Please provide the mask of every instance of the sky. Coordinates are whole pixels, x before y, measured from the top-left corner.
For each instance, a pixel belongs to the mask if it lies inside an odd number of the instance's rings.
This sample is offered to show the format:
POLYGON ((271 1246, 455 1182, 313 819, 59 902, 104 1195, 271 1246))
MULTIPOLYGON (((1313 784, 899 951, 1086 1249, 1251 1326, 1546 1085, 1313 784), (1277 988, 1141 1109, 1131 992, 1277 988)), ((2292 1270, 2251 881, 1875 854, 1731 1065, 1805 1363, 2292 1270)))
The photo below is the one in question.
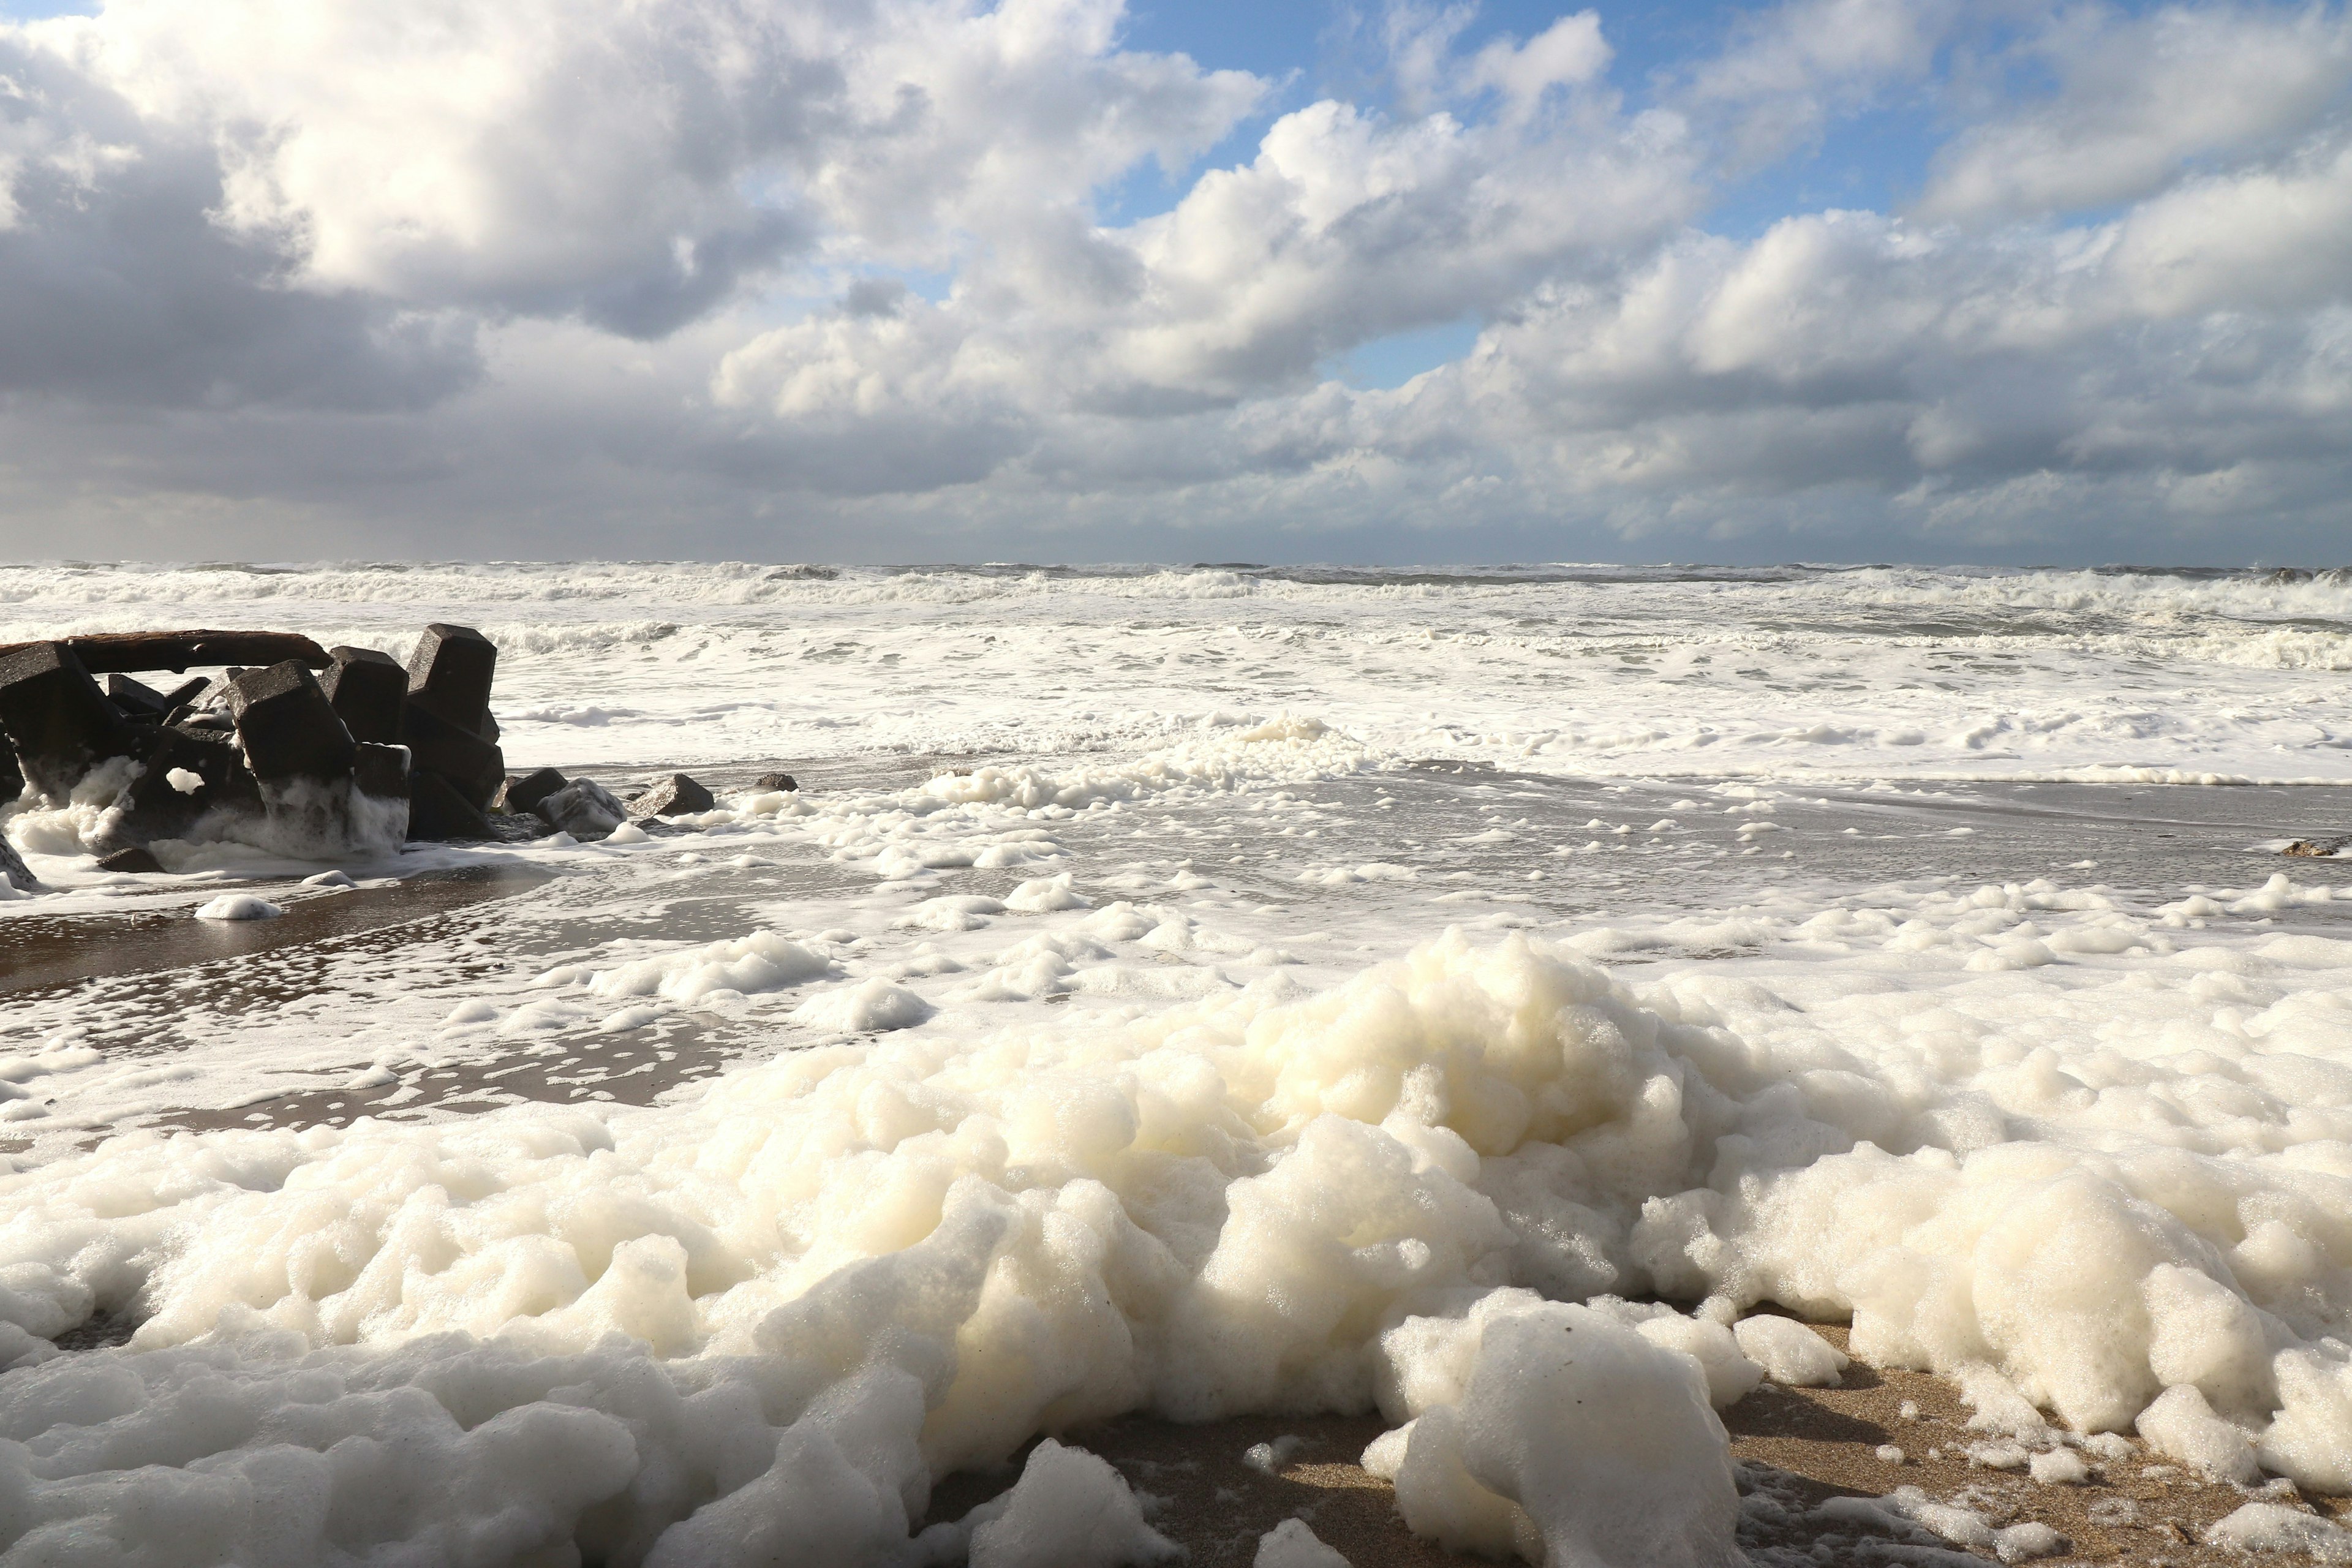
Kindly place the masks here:
POLYGON ((625 558, 845 561, 1768 561, 2327 565, 2352 563, 2352 27, 2341 5, 2057 5, 2003 0, 1643 1, 1572 11, 1530 0, 118 0, 80 6, 0 0, 0 558, 17 559, 625 558))

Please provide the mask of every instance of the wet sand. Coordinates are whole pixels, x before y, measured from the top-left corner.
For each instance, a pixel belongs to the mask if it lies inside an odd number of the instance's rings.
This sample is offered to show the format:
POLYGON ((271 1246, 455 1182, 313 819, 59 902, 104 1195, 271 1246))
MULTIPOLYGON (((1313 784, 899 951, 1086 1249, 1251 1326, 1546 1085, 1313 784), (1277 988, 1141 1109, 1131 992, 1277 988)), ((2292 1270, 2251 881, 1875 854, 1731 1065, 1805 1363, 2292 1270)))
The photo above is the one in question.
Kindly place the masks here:
MULTIPOLYGON (((2243 1554, 2200 1544, 2205 1529, 2250 1500, 2286 1503, 2344 1521, 2347 1500, 2300 1497, 2279 1482, 2265 1491, 2206 1481, 2133 1443, 2133 1458, 2112 1463, 2094 1460, 2085 1484, 2037 1484, 2025 1473, 1973 1466, 1960 1451, 1988 1436, 1966 1429, 1969 1414, 1951 1383, 1929 1373, 1874 1370, 1855 1363, 1838 1387, 1793 1389, 1766 1384, 1722 1415, 1746 1484, 1810 1506, 1836 1496, 1879 1497, 1906 1484, 1979 1511, 1994 1529, 2033 1521, 2050 1525, 2071 1543, 2052 1563, 2120 1563, 2198 1568, 2249 1562, 2243 1554), (1899 1466, 1876 1457, 1885 1444, 1905 1450, 1899 1466)), ((1260 1537, 1286 1518, 1298 1517, 1358 1568, 1436 1568, 1466 1561, 1408 1532, 1395 1510, 1392 1489, 1357 1462, 1387 1425, 1376 1415, 1243 1418, 1187 1426, 1140 1415, 1062 1433, 1062 1437, 1112 1460, 1139 1491, 1156 1499, 1153 1526, 1186 1550, 1188 1568, 1249 1568, 1260 1537), (1286 1436, 1300 1439, 1291 1458, 1265 1472, 1247 1461, 1249 1449, 1286 1436)), ((1018 1460, 1001 1470, 950 1477, 936 1489, 929 1519, 951 1519, 1003 1489, 1017 1475, 1018 1460)), ((1817 1520, 1782 1530, 1753 1518, 1742 1534, 1747 1548, 1811 1547, 1825 1568, 1848 1557, 1833 1536, 1824 1543, 1817 1520)), ((1811 1325, 1843 1351, 1848 1332, 1842 1325, 1811 1325)))

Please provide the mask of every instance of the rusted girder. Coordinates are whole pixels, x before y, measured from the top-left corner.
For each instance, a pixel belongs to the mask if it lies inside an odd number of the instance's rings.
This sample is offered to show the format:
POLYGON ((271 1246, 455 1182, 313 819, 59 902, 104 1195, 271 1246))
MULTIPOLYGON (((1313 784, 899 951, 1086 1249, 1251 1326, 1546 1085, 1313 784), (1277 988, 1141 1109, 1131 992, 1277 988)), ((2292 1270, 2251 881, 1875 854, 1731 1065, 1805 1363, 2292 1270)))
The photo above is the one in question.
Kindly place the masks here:
MULTIPOLYGON (((332 661, 313 639, 293 633, 197 629, 182 631, 98 634, 58 639, 70 647, 87 671, 95 674, 159 670, 184 671, 192 667, 263 667, 294 659, 311 668, 323 668, 332 661)), ((0 645, 0 658, 34 644, 0 645)))

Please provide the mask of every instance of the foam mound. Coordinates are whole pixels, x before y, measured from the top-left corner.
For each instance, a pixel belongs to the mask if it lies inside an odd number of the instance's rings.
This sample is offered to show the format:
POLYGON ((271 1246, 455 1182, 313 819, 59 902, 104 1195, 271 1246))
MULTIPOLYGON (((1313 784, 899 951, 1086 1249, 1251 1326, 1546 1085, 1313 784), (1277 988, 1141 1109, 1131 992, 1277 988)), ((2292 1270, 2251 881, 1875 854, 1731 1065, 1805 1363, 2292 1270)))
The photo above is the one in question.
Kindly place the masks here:
MULTIPOLYGON (((2235 1100, 2207 1123, 2276 1147, 2248 1159, 2122 1135, 2094 1109, 2017 1134, 1944 1079, 1789 1053, 1732 1031, 1694 986, 1636 989, 1559 946, 1447 935, 1316 995, 1272 980, 1124 1021, 961 1037, 905 1026, 887 984, 848 985, 804 1003, 855 1037, 738 1068, 685 1104, 644 1109, 516 1107, 457 1122, 122 1138, 0 1179, 0 1544, 31 1559, 93 1541, 122 1558, 288 1563, 388 1557, 489 1563, 579 1555, 604 1563, 914 1562, 934 1478, 1006 1460, 1036 1435, 1139 1408, 1178 1418, 1379 1407, 1400 1426, 1367 1460, 1392 1476, 1412 1528, 1481 1551, 1594 1564, 1728 1563, 1735 1503, 1717 1407, 1770 1375, 1806 1382, 1822 1367, 1781 1330, 1726 1327, 1759 1302, 1853 1323, 1855 1354, 1960 1376, 1982 1419, 2029 1437, 2051 1415, 2088 1430, 2171 1423, 2185 1447, 2238 1430, 2261 1465, 2322 1489, 2352 1488, 2352 1366, 2343 1352, 2352 1166, 2327 1115, 2263 1119, 2235 1100), (139 1322, 127 1350, 58 1353, 53 1342, 95 1318, 139 1322)), ((801 974, 806 952, 761 936, 602 972, 614 997, 680 994, 801 974)), ((1097 1531, 1054 1552, 1142 1549, 1117 1495, 1076 1458, 1031 1458, 1039 1494, 1089 1497, 1097 1531)), ((1043 1539, 1016 1490, 999 1517, 970 1525, 971 1556, 1043 1539)))

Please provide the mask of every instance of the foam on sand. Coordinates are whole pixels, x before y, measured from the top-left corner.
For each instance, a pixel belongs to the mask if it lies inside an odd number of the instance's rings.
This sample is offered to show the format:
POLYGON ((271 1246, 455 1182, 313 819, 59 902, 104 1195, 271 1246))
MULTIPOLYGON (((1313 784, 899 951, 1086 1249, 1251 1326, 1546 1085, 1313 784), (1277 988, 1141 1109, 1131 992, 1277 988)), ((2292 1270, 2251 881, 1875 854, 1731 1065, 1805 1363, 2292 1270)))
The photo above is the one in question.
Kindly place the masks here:
MULTIPOLYGON (((1820 1375, 1795 1332, 1742 1314, 1758 1302, 1853 1322, 1857 1355, 1950 1373, 2024 1461, 2053 1415, 2082 1428, 2239 1429, 2263 1465, 2320 1490, 2352 1488, 2352 1367, 2342 1355, 2352 1184, 2328 1089, 2290 1101, 2228 1093, 2201 1058, 2116 1101, 2051 1082, 2059 1064, 2021 1058, 2017 1103, 2044 1108, 2012 1138, 1966 1074, 1924 1075, 1902 1051, 1829 1058, 1790 1030, 1822 1019, 1731 981, 1630 986, 1560 944, 1449 935, 1309 996, 1278 974, 1153 1013, 976 1033, 904 1026, 742 1067, 675 1107, 507 1110, 460 1121, 163 1137, 138 1133, 0 1177, 0 1314, 17 1368, 0 1388, 0 1518, 35 1542, 148 1529, 252 1563, 311 1561, 397 1542, 448 1561, 502 1561, 569 1542, 608 1561, 727 1561, 783 1538, 871 1562, 903 1551, 938 1475, 1003 1460, 1035 1434, 1139 1407, 1178 1417, 1380 1407, 1403 1426, 1381 1454, 1415 1530, 1537 1558, 1623 1563, 1636 1517, 1690 1563, 1728 1560, 1729 1468, 1712 1410, 1763 1378, 1820 1375), (141 1319, 133 1352, 53 1353, 48 1342, 96 1315, 141 1319), (1636 1426, 1657 1449, 1620 1474, 1609 1468, 1636 1426), (1654 1293, 1700 1304, 1691 1315, 1625 1299, 1654 1293)), ((633 997, 787 973, 810 948, 765 932, 553 981, 633 997)), ((2333 1084, 2336 1016, 2281 1003, 2242 1068, 2333 1084)), ((844 1035, 888 1027, 906 988, 875 975, 802 1002, 844 1035)), ((1960 985, 2038 986, 2043 970, 1970 970, 1964 949, 1923 948, 1960 985)), ((2343 964, 2342 944, 2274 936, 2275 963, 2343 964)), ((1954 899, 1946 930, 2011 906, 1954 899)), ((1850 911, 1811 935, 1871 927, 1850 911)))

